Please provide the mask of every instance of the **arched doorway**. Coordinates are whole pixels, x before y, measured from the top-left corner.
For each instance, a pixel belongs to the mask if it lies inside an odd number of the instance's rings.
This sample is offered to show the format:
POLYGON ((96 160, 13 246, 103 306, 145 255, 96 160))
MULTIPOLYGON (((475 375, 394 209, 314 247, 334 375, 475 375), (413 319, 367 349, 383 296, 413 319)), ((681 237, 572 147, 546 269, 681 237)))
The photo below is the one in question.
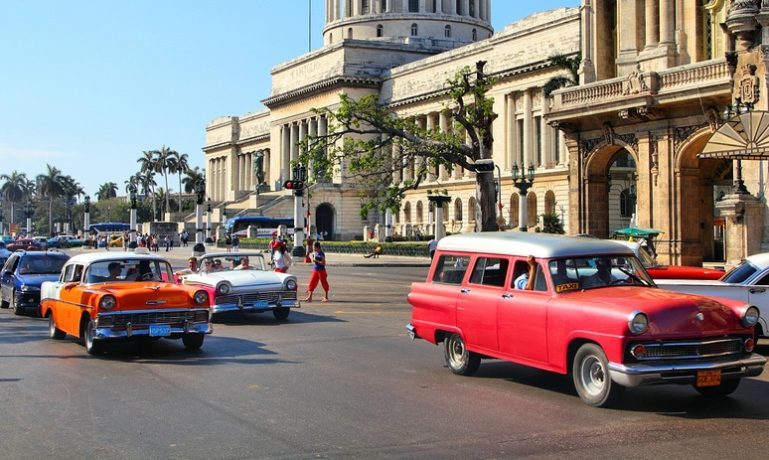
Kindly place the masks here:
POLYGON ((317 232, 323 236, 324 240, 334 240, 334 209, 329 203, 323 203, 318 205, 315 211, 316 225, 317 232))
POLYGON ((585 212, 581 226, 581 233, 586 233, 599 238, 609 238, 612 231, 622 227, 624 222, 629 222, 629 218, 624 220, 618 219, 619 213, 619 196, 624 182, 630 182, 630 178, 635 177, 636 154, 627 145, 605 144, 589 155, 583 180, 582 189, 584 208, 585 212))

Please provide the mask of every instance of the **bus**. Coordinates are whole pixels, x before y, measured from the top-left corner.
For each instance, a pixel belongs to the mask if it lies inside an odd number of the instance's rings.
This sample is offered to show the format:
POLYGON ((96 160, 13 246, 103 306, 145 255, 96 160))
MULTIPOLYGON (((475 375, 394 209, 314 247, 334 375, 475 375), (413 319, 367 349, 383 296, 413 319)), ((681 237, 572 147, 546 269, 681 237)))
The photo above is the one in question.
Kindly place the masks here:
POLYGON ((89 225, 88 232, 89 234, 94 235, 102 233, 124 233, 130 231, 130 224, 126 223, 114 222, 108 222, 104 223, 97 223, 89 225))
POLYGON ((234 233, 245 234, 249 226, 254 226, 257 230, 257 237, 261 238, 270 237, 273 232, 277 231, 280 225, 284 225, 287 229, 288 234, 293 234, 294 226, 294 218, 277 218, 265 216, 238 216, 228 219, 225 226, 227 233, 234 234, 234 233))

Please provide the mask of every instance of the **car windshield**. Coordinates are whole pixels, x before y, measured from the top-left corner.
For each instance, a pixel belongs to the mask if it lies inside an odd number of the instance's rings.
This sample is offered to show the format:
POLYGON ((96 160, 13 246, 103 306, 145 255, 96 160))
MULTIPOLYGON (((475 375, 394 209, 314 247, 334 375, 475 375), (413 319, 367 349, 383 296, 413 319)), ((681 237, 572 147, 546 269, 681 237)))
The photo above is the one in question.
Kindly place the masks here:
POLYGON ((165 260, 159 259, 149 259, 124 258, 120 259, 113 259, 94 262, 90 265, 86 277, 87 283, 151 281, 164 281, 173 280, 172 270, 169 264, 165 260))
POLYGON ((757 267, 747 260, 743 260, 742 262, 727 272, 720 280, 727 283, 734 283, 738 284, 743 282, 751 277, 758 271, 757 267))
POLYGON ((23 257, 19 264, 19 274, 59 274, 63 266, 67 261, 67 257, 35 256, 28 255, 23 257))
POLYGON ((563 259, 556 259, 549 261, 548 268, 556 292, 563 292, 584 289, 601 288, 616 285, 626 286, 630 285, 653 286, 653 282, 646 272, 638 258, 632 256, 623 255, 619 256, 597 256, 563 259))
POLYGON ((199 267, 200 273, 205 273, 236 270, 265 270, 265 264, 263 254, 255 253, 233 253, 229 254, 225 254, 205 256, 200 260, 199 267))

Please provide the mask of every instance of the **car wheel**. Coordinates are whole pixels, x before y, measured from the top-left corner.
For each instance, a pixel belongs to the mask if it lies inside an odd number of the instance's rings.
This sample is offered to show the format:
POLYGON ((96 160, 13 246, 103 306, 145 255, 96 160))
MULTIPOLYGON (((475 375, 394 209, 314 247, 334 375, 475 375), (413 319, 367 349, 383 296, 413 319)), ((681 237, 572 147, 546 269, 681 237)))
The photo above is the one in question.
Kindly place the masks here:
POLYGON ((580 397, 586 404, 597 407, 605 407, 611 405, 625 388, 615 383, 611 379, 608 368, 608 361, 602 349, 596 344, 588 343, 581 346, 575 355, 572 370, 572 375, 575 388, 580 397))
POLYGON ((5 301, 1 293, 0 294, 0 308, 6 309, 9 307, 9 303, 5 301))
POLYGON ((741 379, 735 379, 723 380, 720 385, 716 386, 700 387, 695 386, 694 388, 703 396, 716 398, 720 397, 724 397, 734 392, 738 387, 740 383, 741 379))
POLYGON ((54 319, 53 313, 49 312, 47 316, 49 321, 49 338, 55 340, 60 340, 65 339, 66 333, 58 328, 54 319))
POLYGON ((281 321, 286 321, 290 313, 290 308, 284 307, 281 307, 273 309, 273 314, 276 320, 281 321))
POLYGON ((445 340, 445 361, 452 373, 460 375, 472 375, 478 370, 481 360, 478 354, 468 351, 461 336, 457 334, 449 334, 445 340))
POLYGON ((18 295, 16 291, 14 290, 12 294, 11 303, 11 307, 15 315, 21 315, 22 311, 20 307, 18 305, 18 295))
POLYGON ((183 334, 182 339, 185 349, 188 351, 195 351, 200 349, 204 343, 205 335, 198 333, 193 334, 183 334))
POLYGON ((100 341, 95 339, 95 330, 96 326, 94 320, 89 318, 87 322, 84 326, 82 335, 85 348, 88 353, 92 355, 98 355, 103 353, 104 349, 104 344, 100 341))

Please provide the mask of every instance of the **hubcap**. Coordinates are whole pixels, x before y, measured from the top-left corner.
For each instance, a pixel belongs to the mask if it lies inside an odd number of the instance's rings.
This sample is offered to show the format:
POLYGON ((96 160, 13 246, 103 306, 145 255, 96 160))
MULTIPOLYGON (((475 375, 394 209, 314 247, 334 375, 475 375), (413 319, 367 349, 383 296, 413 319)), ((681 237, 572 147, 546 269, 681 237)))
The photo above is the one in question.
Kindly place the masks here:
POLYGON ((603 390, 606 383, 605 378, 605 372, 601 362, 594 356, 590 356, 583 361, 582 368, 582 383, 586 391, 592 395, 600 394, 603 390))
POLYGON ((453 336, 450 346, 450 358, 453 365, 458 366, 462 364, 462 358, 464 354, 464 346, 461 340, 453 336))

